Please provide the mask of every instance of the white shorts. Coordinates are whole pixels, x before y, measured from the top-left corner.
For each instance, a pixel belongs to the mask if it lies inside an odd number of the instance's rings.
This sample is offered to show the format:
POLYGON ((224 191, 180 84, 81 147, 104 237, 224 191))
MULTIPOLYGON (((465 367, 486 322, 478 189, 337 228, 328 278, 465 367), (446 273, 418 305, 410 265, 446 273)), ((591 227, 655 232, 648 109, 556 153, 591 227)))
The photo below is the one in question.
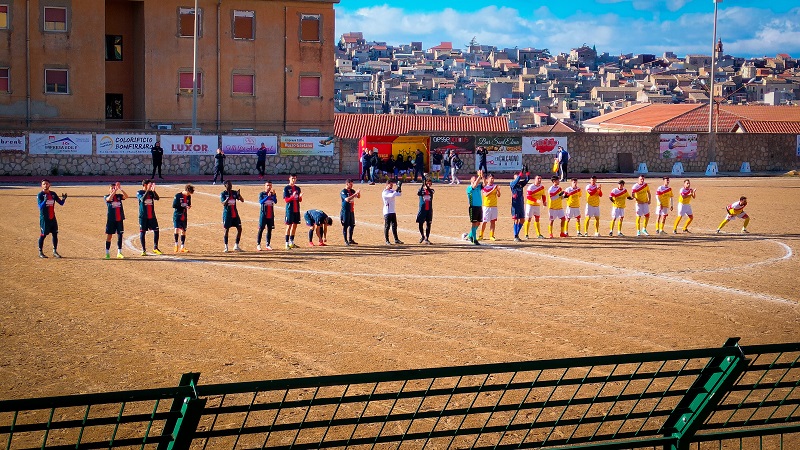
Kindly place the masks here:
POLYGON ((650 212, 649 204, 647 203, 638 203, 637 201, 636 205, 635 212, 637 216, 643 216, 649 214, 650 212))
POLYGON ((485 206, 481 208, 483 213, 483 218, 482 222, 486 223, 498 219, 498 207, 489 207, 485 206))
POLYGON ((579 218, 581 217, 580 208, 578 207, 567 207, 565 211, 566 213, 566 217, 569 219, 579 218))
POLYGON ((668 216, 669 214, 669 207, 659 207, 657 210, 657 214, 660 216, 668 216))
POLYGON ((565 214, 563 209, 549 209, 549 217, 551 221, 557 219, 561 219, 565 218, 565 214))
POLYGON ((613 206, 611 210, 611 215, 612 219, 623 218, 625 214, 624 215, 625 211, 624 208, 619 208, 615 206, 613 206))
POLYGON ((600 207, 598 206, 591 206, 587 205, 586 208, 585 213, 586 211, 586 217, 600 217, 600 207))
POLYGON ((678 216, 691 216, 693 215, 692 208, 691 204, 687 204, 679 203, 678 206, 677 212, 678 216))
POLYGON ((435 164, 431 165, 431 171, 436 172, 440 171, 441 169, 441 165, 438 165, 435 164))
POLYGON ((529 219, 535 217, 540 217, 540 206, 538 205, 534 205, 526 204, 525 207, 525 218, 529 219))
POLYGON ((731 220, 735 218, 745 219, 743 218, 747 215, 743 210, 741 213, 736 215, 731 215, 729 212, 726 216, 726 220, 731 220))

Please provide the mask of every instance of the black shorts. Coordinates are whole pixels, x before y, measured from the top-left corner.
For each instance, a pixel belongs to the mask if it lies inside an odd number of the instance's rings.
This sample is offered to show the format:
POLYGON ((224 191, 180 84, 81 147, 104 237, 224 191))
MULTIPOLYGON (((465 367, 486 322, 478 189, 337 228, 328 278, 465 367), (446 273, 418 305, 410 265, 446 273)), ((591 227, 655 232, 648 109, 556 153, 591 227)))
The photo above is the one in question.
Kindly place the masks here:
POLYGON ((483 217, 482 207, 478 206, 470 206, 469 209, 469 214, 470 222, 481 222, 483 217))
POLYGON ((259 229, 266 229, 264 228, 274 229, 275 227, 275 222, 274 217, 272 218, 267 218, 261 217, 259 221, 259 229))
POLYGON ((521 205, 513 203, 512 202, 511 209, 511 213, 512 219, 524 219, 525 217, 525 212, 524 203, 521 205))
POLYGON ((159 229, 158 222, 156 218, 148 219, 144 218, 140 218, 140 231, 154 231, 159 229))
POLYGON ((416 219, 416 223, 432 222, 432 218, 433 212, 432 210, 421 210, 423 211, 419 211, 416 219))
POLYGON ((238 215, 235 217, 231 217, 229 216, 224 218, 223 223, 223 227, 226 229, 233 227, 240 227, 241 225, 241 219, 238 215))
POLYGON ((118 233, 120 234, 124 232, 124 221, 107 221, 106 226, 106 234, 109 235, 118 233))
POLYGON ((47 235, 53 233, 58 233, 58 225, 56 219, 40 219, 40 225, 41 235, 47 235))
POLYGON ((300 212, 287 211, 285 217, 285 224, 289 225, 292 224, 299 224, 300 222, 300 212))
POLYGON ((355 226, 355 216, 353 211, 345 211, 347 212, 340 213, 340 219, 342 226, 346 227, 351 226, 355 226))
POLYGON ((175 229, 181 229, 185 231, 187 228, 187 219, 174 218, 173 220, 173 224, 175 229))

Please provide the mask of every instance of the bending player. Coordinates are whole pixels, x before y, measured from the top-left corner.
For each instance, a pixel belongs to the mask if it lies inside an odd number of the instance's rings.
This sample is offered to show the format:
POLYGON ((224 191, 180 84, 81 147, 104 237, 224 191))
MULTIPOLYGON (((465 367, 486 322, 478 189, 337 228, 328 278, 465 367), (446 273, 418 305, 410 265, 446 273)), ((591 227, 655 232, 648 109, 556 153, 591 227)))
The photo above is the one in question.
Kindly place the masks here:
POLYGON ((45 238, 48 234, 52 234, 53 254, 54 258, 62 258, 57 250, 58 242, 58 226, 54 207, 56 203, 63 206, 67 197, 66 193, 62 194, 61 198, 55 193, 50 191, 51 183, 46 179, 41 181, 42 190, 37 196, 37 200, 40 213, 40 236, 38 242, 39 258, 47 258, 43 252, 43 246, 45 238))
POLYGON ((721 234, 721 229, 730 221, 736 218, 739 218, 744 220, 743 226, 741 230, 744 233, 749 233, 746 226, 749 224, 750 218, 744 209, 747 205, 747 197, 743 196, 737 201, 731 204, 726 207, 726 217, 720 224, 716 232, 721 234))
POLYGON ((307 211, 304 215, 304 219, 306 224, 309 228, 308 234, 310 246, 314 246, 313 238, 315 234, 318 238, 318 246, 326 246, 328 226, 332 225, 332 220, 325 212, 315 209, 307 211))
POLYGON ((691 189, 691 184, 689 178, 684 181, 684 187, 679 191, 677 216, 674 226, 673 233, 677 235, 677 229, 682 216, 687 216, 687 220, 683 228, 683 233, 689 233, 688 228, 693 219, 692 207, 690 203, 692 199, 696 198, 696 189, 691 189))
POLYGON ((174 198, 172 206, 174 209, 173 217, 174 233, 174 239, 175 243, 174 252, 189 253, 185 246, 186 232, 188 221, 188 210, 191 209, 191 197, 194 191, 193 185, 187 184, 182 192, 177 193, 174 198), (180 245, 178 243, 180 235, 180 245))

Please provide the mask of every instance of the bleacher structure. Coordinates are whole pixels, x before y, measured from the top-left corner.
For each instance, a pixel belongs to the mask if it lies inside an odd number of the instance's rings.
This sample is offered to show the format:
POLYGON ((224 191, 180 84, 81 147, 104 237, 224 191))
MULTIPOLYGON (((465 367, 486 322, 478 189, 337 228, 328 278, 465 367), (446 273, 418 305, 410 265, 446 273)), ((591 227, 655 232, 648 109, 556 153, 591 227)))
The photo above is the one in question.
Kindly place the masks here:
POLYGON ((730 448, 800 449, 800 343, 743 346, 733 337, 720 348, 518 362, 207 385, 200 384, 197 372, 183 375, 178 387, 0 401, 0 446, 9 449, 92 449, 124 447, 146 449, 317 449, 342 448, 365 449, 500 449, 523 448, 573 449, 615 449, 656 448, 664 450, 730 448))

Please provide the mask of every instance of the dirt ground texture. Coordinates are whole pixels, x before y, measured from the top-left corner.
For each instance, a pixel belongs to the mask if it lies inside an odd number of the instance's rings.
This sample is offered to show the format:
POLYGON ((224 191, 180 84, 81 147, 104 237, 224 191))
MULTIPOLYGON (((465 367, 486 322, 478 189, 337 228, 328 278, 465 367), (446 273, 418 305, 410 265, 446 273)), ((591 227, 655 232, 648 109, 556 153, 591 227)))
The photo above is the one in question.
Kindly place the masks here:
MULTIPOLYGON (((0 208, 6 215, 0 226, 0 399, 173 386, 184 372, 200 372, 202 384, 498 362, 721 346, 728 337, 740 336, 743 344, 791 342, 800 340, 800 259, 800 211, 793 202, 800 192, 800 177, 692 179, 697 191, 691 234, 671 234, 675 211, 668 217, 668 235, 655 236, 655 218, 651 219, 648 237, 635 238, 633 205, 628 205, 623 237, 607 237, 611 202, 602 200, 601 236, 513 242, 508 181, 503 181, 496 241, 478 247, 460 239, 468 227, 465 186, 435 185, 433 227, 430 246, 420 245, 416 219, 418 185, 405 184, 398 206, 401 245, 383 246, 380 186, 355 185, 363 194, 356 204, 355 246, 344 247, 338 218, 341 183, 311 184, 298 180, 304 194, 303 209, 318 208, 334 217, 326 248, 308 247, 306 225, 297 227, 298 250, 285 251, 281 210, 273 236, 273 251, 255 252, 260 183, 235 184, 247 201, 238 207, 244 222, 242 253, 222 253, 220 186, 197 184, 189 217, 187 254, 174 255, 171 199, 183 186, 158 184, 162 255, 139 256, 137 185, 127 185, 124 260, 104 260, 105 185, 53 185, 53 191, 70 193, 65 206, 56 208, 62 259, 36 257, 39 216, 35 198, 40 186, 0 186, 0 208), (727 205, 745 194, 749 198, 750 234, 740 234, 741 220, 729 223, 723 236, 714 234, 727 205)), ((602 180, 605 196, 616 185, 612 180, 602 180)), ((279 195, 287 180, 274 178, 279 195)), ((147 233, 148 250, 152 251, 153 233, 147 233)), ((683 179, 675 177, 671 185, 678 190, 683 179)), ((662 180, 648 178, 652 191, 662 180)), ((51 254, 50 236, 43 247, 51 254)))

